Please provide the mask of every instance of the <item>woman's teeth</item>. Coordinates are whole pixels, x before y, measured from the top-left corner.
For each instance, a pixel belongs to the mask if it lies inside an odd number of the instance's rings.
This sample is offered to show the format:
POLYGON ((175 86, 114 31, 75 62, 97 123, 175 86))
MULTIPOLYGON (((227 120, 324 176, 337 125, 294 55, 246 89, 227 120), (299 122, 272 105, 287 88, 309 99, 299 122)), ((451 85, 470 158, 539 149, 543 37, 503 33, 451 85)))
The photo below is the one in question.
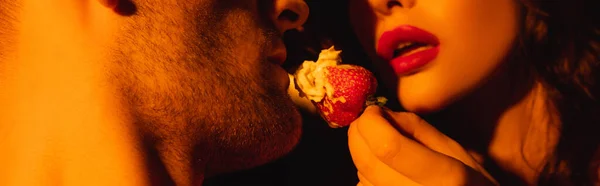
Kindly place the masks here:
POLYGON ((399 44, 397 48, 394 51, 394 57, 398 57, 407 56, 415 53, 421 51, 426 50, 432 48, 432 46, 428 44, 419 43, 409 42, 405 42, 400 44, 399 44))
POLYGON ((401 50, 411 45, 413 45, 413 43, 411 42, 405 42, 400 44, 399 44, 396 49, 399 50, 401 50))
POLYGON ((426 50, 432 48, 432 46, 430 45, 424 45, 426 46, 422 46, 408 52, 402 55, 403 56, 407 56, 415 53, 418 52, 426 50))

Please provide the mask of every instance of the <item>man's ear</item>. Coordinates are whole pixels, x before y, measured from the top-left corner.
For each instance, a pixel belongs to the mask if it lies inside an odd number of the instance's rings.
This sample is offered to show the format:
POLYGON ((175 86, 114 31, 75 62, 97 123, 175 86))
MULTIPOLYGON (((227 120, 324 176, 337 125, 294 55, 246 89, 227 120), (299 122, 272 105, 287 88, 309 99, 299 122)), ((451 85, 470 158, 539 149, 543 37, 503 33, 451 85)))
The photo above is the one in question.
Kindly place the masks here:
POLYGON ((108 8, 113 9, 117 6, 119 0, 98 0, 101 4, 108 8))

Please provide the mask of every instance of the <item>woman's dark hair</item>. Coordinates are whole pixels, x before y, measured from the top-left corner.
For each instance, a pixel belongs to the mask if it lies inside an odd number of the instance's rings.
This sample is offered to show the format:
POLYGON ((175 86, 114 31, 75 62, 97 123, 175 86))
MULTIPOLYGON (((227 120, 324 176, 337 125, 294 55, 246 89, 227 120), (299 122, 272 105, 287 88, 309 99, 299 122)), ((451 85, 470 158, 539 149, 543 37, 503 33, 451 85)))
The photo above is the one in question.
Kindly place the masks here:
MULTIPOLYGON (((518 46, 516 52, 520 60, 529 62, 525 65, 536 79, 542 83, 547 91, 550 104, 559 114, 556 121, 559 125, 560 133, 558 144, 540 173, 537 185, 575 185, 579 186, 600 184, 598 176, 600 167, 600 31, 600 1, 596 0, 520 0, 522 7, 522 23, 518 46)), ((362 52, 348 50, 361 50, 360 46, 352 31, 348 16, 348 0, 307 0, 311 9, 311 15, 306 25, 307 34, 302 37, 301 41, 308 50, 295 54, 316 58, 319 50, 333 43, 344 48, 344 53, 351 53, 354 60, 363 61, 368 61, 367 56, 362 52)), ((289 37, 297 37, 292 33, 289 37)))
POLYGON ((593 185, 598 179, 599 162, 600 124, 600 40, 599 13, 600 1, 594 0, 521 0, 523 7, 523 29, 521 35, 522 53, 525 60, 530 62, 531 68, 540 81, 544 84, 551 102, 559 113, 560 127, 560 137, 554 152, 541 173, 538 181, 539 185, 593 185))

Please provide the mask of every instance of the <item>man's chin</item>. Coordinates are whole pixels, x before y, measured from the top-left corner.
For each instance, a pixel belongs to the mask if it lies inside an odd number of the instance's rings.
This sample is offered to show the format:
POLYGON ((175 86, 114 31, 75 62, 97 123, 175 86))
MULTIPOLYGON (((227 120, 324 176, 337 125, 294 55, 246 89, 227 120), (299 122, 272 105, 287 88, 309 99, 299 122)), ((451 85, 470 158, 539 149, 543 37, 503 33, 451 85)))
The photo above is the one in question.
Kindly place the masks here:
POLYGON ((214 177, 214 176, 231 173, 235 172, 248 170, 254 168, 262 166, 275 161, 283 157, 289 153, 295 148, 299 141, 299 139, 298 139, 293 142, 289 144, 285 150, 275 153, 271 153, 269 157, 251 160, 231 166, 228 166, 216 168, 208 168, 212 170, 208 171, 207 170, 206 178, 214 177))
POLYGON ((279 122, 278 125, 285 125, 287 126, 265 129, 268 131, 258 131, 265 134, 261 140, 255 140, 242 142, 243 145, 239 148, 235 149, 226 149, 220 154, 215 154, 207 168, 210 169, 210 175, 215 175, 250 169, 275 161, 283 157, 292 151, 298 145, 302 131, 302 121, 300 113, 295 109, 293 113, 288 113, 287 123, 279 122))
POLYGON ((294 126, 294 130, 293 131, 285 134, 276 139, 272 139, 275 141, 272 143, 267 143, 261 146, 262 152, 258 153, 262 155, 261 158, 257 158, 255 164, 245 168, 252 168, 266 164, 277 160, 285 156, 295 149, 299 142, 302 132, 302 122, 299 111, 296 111, 295 118, 299 118, 297 120, 289 124, 294 126))

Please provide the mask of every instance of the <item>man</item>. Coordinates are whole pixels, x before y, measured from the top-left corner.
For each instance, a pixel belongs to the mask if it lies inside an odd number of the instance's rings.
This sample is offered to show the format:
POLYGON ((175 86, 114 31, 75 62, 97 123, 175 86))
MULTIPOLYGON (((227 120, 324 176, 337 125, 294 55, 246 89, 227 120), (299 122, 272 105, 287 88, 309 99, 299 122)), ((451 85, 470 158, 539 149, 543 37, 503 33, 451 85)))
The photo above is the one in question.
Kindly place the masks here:
POLYGON ((297 142, 300 134, 300 116, 286 93, 288 82, 286 72, 279 66, 286 58, 285 48, 280 38, 283 32, 300 27, 307 18, 308 8, 302 0, 14 0, 0 0, 0 149, 0 185, 201 185, 205 178, 221 173, 253 167, 273 160, 290 151, 297 142))

